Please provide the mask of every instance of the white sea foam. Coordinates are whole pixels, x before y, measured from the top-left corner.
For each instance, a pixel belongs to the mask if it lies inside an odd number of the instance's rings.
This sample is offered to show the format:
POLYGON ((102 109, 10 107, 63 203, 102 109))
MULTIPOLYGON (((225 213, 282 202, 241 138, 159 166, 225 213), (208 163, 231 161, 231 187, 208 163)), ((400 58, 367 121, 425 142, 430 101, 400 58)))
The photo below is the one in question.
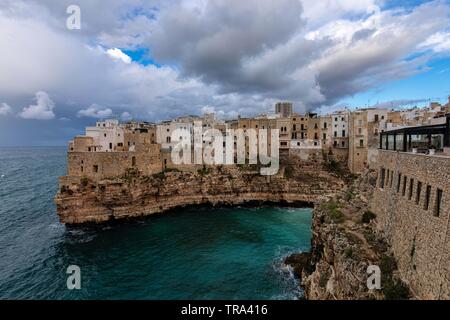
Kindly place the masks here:
POLYGON ((282 288, 284 292, 278 295, 270 297, 273 299, 290 300, 297 300, 302 297, 304 293, 300 286, 300 282, 295 276, 293 268, 285 263, 285 259, 291 254, 300 252, 297 250, 293 250, 286 247, 278 247, 276 257, 272 263, 272 267, 274 271, 280 279, 282 288))

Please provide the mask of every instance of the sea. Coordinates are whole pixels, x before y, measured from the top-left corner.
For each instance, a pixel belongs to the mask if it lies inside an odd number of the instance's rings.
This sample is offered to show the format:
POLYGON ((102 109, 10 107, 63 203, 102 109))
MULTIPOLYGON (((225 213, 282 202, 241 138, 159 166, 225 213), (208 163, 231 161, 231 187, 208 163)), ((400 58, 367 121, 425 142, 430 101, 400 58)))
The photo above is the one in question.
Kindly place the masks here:
POLYGON ((288 300, 301 298, 303 294, 290 268, 283 263, 285 257, 292 253, 310 250, 312 209, 306 208, 268 207, 250 208, 188 208, 153 216, 135 221, 86 227, 69 228, 59 222, 53 200, 58 188, 58 177, 66 174, 66 147, 23 147, 18 148, 0 148, 0 299, 70 299, 84 300, 99 299, 103 300, 140 299, 165 300, 180 299, 207 300, 211 299, 288 300), (78 268, 79 289, 69 289, 74 274, 72 265, 78 268))

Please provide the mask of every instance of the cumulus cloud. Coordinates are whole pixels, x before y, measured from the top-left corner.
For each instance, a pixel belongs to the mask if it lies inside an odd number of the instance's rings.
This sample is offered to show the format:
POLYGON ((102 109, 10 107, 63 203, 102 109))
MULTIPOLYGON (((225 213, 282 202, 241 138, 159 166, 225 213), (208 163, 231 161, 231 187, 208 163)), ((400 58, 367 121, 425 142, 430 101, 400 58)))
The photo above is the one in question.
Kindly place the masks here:
POLYGON ((4 116, 12 113, 12 109, 8 104, 4 103, 0 104, 0 116, 4 116))
POLYGON ((425 48, 427 48, 439 53, 444 52, 450 52, 450 31, 448 32, 438 32, 429 37, 429 38, 420 45, 420 47, 425 48))
POLYGON ((123 112, 121 115, 121 120, 126 121, 132 120, 132 115, 128 112, 123 112))
POLYGON ((54 103, 47 93, 43 91, 38 91, 35 95, 35 104, 24 108, 20 114, 19 112, 19 117, 24 119, 45 120, 50 120, 55 118, 55 115, 53 111, 55 107, 54 103))
POLYGON ((132 61, 131 57, 130 57, 120 50, 121 49, 116 48, 112 48, 114 49, 109 49, 106 51, 109 56, 116 60, 119 60, 127 64, 131 63, 132 61))
POLYGON ((112 109, 102 107, 96 104, 93 104, 87 108, 78 111, 77 116, 81 118, 82 117, 88 117, 93 118, 104 119, 112 116, 114 114, 113 113, 112 109))
POLYGON ((382 102, 373 105, 372 107, 376 108, 385 109, 394 109, 400 107, 409 106, 413 106, 411 105, 417 106, 417 104, 424 103, 430 101, 427 99, 397 99, 399 100, 394 100, 382 102))

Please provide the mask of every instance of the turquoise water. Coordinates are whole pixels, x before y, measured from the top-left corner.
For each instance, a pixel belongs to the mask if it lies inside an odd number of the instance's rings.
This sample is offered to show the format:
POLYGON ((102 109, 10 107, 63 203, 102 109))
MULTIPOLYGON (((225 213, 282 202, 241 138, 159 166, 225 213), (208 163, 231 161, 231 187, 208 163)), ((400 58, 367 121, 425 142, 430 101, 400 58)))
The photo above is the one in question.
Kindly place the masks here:
POLYGON ((288 269, 281 262, 288 253, 308 250, 310 245, 311 209, 272 208, 225 208, 221 209, 193 208, 156 216, 135 222, 91 228, 69 229, 58 222, 53 201, 57 186, 57 177, 65 173, 66 150, 62 148, 0 148, 0 299, 39 299, 296 299, 300 294, 297 283, 288 269), (81 269, 81 290, 68 290, 66 286, 66 268, 70 265, 78 265, 81 269))

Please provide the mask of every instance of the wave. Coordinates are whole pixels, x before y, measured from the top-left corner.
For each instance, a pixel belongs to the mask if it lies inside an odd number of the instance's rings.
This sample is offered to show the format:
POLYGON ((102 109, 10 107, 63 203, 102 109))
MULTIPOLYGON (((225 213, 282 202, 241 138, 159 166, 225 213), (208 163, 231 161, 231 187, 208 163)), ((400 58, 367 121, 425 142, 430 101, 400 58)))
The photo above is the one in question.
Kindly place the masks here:
POLYGON ((294 273, 293 268, 285 263, 285 259, 291 254, 300 252, 302 250, 285 247, 279 247, 276 252, 276 257, 272 263, 272 267, 275 273, 280 279, 280 284, 282 291, 282 293, 271 297, 271 299, 278 300, 297 300, 301 299, 305 295, 300 285, 300 280, 296 277, 294 273))

